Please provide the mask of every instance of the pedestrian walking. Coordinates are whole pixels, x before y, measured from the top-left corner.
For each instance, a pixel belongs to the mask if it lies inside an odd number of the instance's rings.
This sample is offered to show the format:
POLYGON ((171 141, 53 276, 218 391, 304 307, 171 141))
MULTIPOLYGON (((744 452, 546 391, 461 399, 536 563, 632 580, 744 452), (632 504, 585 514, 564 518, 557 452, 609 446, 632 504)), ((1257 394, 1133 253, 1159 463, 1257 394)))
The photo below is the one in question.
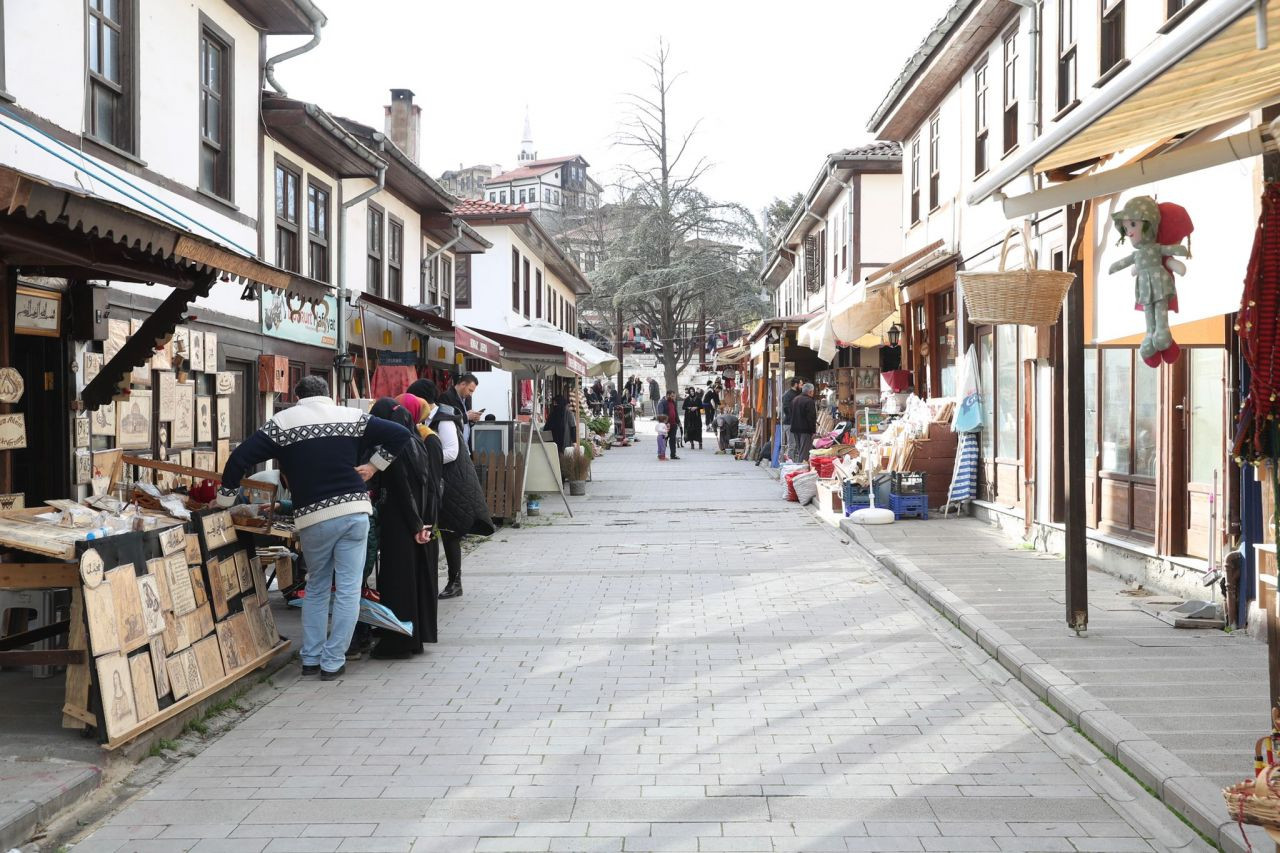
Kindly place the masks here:
POLYGON ((815 390, 812 383, 805 383, 800 394, 792 401, 791 424, 794 445, 796 450, 794 460, 800 462, 808 461, 817 425, 817 410, 814 394, 815 390))
POLYGON ((781 405, 782 440, 785 445, 785 455, 793 459, 797 456, 792 436, 791 425, 791 405, 797 395, 798 397, 803 381, 799 378, 793 376, 790 381, 788 390, 782 394, 781 405))
POLYGON ((333 404, 326 381, 316 376, 306 376, 293 388, 297 404, 273 416, 265 425, 237 447, 224 466, 218 504, 230 507, 243 477, 261 462, 277 459, 293 493, 296 531, 308 568, 307 587, 302 609, 303 641, 300 653, 303 675, 319 674, 322 680, 333 680, 345 672, 345 658, 359 613, 359 593, 365 557, 371 507, 365 483, 357 469, 363 452, 370 451, 369 464, 378 471, 388 468, 413 437, 402 425, 333 404))
POLYGON ((659 413, 665 416, 670 430, 669 437, 669 453, 672 460, 679 459, 676 450, 679 445, 678 436, 679 413, 674 391, 669 390, 664 398, 660 403, 659 413))
MULTIPOLYGON (((469 452, 462 443, 463 428, 461 415, 437 397, 438 391, 433 382, 418 380, 410 386, 410 396, 422 391, 424 403, 438 404, 430 413, 428 424, 440 437, 442 447, 444 494, 438 517, 439 547, 443 547, 448 572, 446 585, 437 597, 442 600, 461 596, 462 538, 467 535, 489 536, 496 532, 469 452)), ((411 406, 407 406, 411 415, 416 414, 411 406)))
POLYGON ((657 417, 657 456, 659 461, 667 461, 667 444, 669 429, 666 414, 659 414, 657 417))
POLYGON ((656 418, 659 413, 659 403, 662 399, 660 388, 656 378, 650 377, 648 384, 648 393, 650 404, 650 414, 656 418))
MULTIPOLYGON (((427 427, 419 439, 408 442, 405 450, 391 467, 374 475, 369 485, 378 490, 378 565, 377 586, 380 600, 402 621, 413 623, 413 635, 384 631, 369 653, 372 659, 405 659, 423 652, 423 644, 437 642, 438 559, 429 546, 434 535, 443 487, 442 477, 443 453, 440 438, 427 427)), ((374 403, 369 414, 397 423, 416 434, 418 425, 408 410, 394 399, 383 397, 374 403)))
POLYGON ((695 442, 702 450, 702 394, 696 389, 689 389, 683 402, 685 440, 691 447, 695 442))

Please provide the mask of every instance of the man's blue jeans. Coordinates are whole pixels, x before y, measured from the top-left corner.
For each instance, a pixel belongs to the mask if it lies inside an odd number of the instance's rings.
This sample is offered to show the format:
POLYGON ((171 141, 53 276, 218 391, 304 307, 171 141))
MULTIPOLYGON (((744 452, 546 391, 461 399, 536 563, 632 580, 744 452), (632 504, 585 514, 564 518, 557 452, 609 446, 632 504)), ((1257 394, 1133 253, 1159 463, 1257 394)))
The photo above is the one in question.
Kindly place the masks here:
POLYGON ((303 665, 320 665, 323 671, 334 672, 344 665, 345 657, 359 613, 359 596, 365 562, 369 517, 365 514, 352 514, 319 522, 299 530, 298 535, 307 566, 307 585, 302 611, 303 641, 300 656, 303 665), (334 588, 332 625, 329 620, 330 588, 334 588))

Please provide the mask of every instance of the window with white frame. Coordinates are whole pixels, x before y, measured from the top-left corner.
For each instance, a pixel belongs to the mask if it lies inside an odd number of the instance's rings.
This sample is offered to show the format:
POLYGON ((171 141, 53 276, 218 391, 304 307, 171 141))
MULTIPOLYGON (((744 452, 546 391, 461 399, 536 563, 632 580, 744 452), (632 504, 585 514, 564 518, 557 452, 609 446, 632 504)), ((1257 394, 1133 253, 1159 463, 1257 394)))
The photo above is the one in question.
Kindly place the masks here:
POLYGON ((1106 75, 1121 64, 1125 59, 1125 0, 1101 0, 1101 18, 1099 52, 1100 63, 1099 74, 1106 75))
POLYGON ((941 203, 940 186, 941 152, 940 113, 934 113, 929 122, 930 179, 929 184, 929 210, 935 210, 941 203))
POLYGON ((201 27, 199 48, 200 126, 199 155, 199 189, 223 199, 231 199, 232 149, 232 48, 230 38, 206 20, 201 27))
POLYGON ((989 167, 989 143, 988 116, 989 90, 987 62, 985 60, 974 69, 974 92, 975 131, 974 150, 974 176, 985 174, 989 167))
POLYGON ((1077 51, 1075 17, 1075 0, 1060 0, 1059 11, 1057 80, 1057 110, 1062 111, 1073 105, 1077 100, 1077 51))
POLYGON ((1018 33, 1016 28, 1005 33, 1003 40, 1003 68, 1004 72, 1003 83, 1003 149, 1006 154, 1011 151, 1018 145, 1018 97, 1017 93, 1018 75, 1018 33))
POLYGON ((88 137, 125 152, 136 153, 135 127, 136 73, 135 57, 137 25, 136 0, 87 0, 88 95, 86 103, 88 137))
POLYGON ((920 139, 917 135, 910 144, 910 215, 912 224, 920 222, 920 162, 921 156, 920 139))

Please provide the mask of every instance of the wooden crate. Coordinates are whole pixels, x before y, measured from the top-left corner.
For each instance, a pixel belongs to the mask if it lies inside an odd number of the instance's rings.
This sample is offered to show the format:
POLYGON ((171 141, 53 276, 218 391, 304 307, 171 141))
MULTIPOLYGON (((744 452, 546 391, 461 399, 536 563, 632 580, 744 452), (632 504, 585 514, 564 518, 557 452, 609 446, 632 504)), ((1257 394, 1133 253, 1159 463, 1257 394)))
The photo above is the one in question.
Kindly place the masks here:
POLYGON ((523 506, 524 490, 524 455, 519 453, 506 454, 488 451, 475 454, 474 460, 491 516, 495 519, 514 519, 518 517, 523 506))

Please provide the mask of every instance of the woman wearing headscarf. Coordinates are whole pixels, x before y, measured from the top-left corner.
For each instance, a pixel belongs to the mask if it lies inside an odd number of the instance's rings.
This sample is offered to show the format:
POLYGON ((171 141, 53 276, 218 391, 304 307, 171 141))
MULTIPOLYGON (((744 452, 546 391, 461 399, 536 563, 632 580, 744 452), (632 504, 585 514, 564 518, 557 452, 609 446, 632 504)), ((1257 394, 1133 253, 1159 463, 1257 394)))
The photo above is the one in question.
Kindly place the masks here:
POLYGON ((546 420, 546 427, 551 433, 561 455, 566 448, 576 443, 576 426, 568 406, 567 398, 563 395, 558 395, 554 398, 546 420))
POLYGON ((461 596, 461 540, 467 535, 489 536, 495 531, 484 494, 470 456, 461 441, 463 414, 448 406, 436 405, 440 391, 433 381, 420 379, 410 386, 409 393, 435 406, 429 418, 430 427, 439 435, 442 444, 444 495, 438 519, 439 539, 443 544, 448 571, 447 584, 437 597, 444 599, 461 596))
POLYGON ((436 550, 427 543, 433 541, 442 492, 442 451, 440 439, 431 430, 418 426, 430 411, 426 403, 414 397, 410 408, 391 398, 384 397, 375 402, 369 414, 397 423, 421 437, 422 441, 411 441, 390 467, 374 476, 380 493, 378 589, 381 601, 393 611, 399 620, 413 623, 412 637, 385 630, 370 652, 370 657, 377 659, 403 659, 423 652, 423 644, 437 642, 437 621, 436 604, 438 581, 436 550))
POLYGON ((695 443, 702 449, 703 438, 702 433, 703 416, 702 411, 703 402, 701 393, 694 389, 690 389, 682 403, 685 436, 684 440, 691 446, 695 443))

